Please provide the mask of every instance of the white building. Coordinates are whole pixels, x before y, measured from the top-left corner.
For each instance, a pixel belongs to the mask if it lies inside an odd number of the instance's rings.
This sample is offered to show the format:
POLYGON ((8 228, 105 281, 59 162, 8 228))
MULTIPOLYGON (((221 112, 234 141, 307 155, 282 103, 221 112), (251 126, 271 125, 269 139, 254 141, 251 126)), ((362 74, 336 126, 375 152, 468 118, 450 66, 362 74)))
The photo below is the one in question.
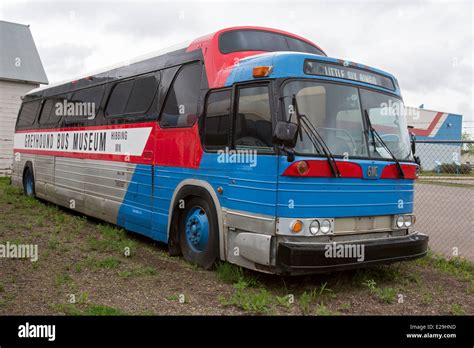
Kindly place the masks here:
POLYGON ((29 26, 5 21, 0 21, 0 176, 9 175, 13 158, 13 139, 15 124, 21 103, 21 99, 28 91, 39 86, 39 84, 49 84, 32 36, 29 26))

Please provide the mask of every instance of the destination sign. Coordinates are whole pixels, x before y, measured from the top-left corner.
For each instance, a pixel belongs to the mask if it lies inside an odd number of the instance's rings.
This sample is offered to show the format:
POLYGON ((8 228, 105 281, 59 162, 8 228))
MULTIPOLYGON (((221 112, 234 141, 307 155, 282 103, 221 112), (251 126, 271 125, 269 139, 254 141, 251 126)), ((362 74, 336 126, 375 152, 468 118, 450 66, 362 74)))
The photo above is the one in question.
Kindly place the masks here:
POLYGON ((396 90, 392 79, 383 75, 365 70, 346 66, 337 65, 337 64, 321 62, 312 60, 306 60, 304 64, 304 74, 325 76, 343 79, 356 81, 373 85, 392 90, 396 90))

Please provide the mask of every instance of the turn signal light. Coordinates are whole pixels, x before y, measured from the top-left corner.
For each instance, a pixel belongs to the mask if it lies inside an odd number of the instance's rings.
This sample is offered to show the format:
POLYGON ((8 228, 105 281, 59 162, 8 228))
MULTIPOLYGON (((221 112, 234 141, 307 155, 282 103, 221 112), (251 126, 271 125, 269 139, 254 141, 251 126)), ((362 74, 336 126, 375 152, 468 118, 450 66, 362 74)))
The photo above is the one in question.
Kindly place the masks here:
POLYGON ((269 76, 272 70, 272 67, 270 66, 259 66, 253 68, 253 77, 265 77, 269 76))
POLYGON ((303 231, 303 222, 299 220, 295 220, 291 225, 291 231, 294 233, 299 233, 303 231))
POLYGON ((299 161, 296 166, 296 167, 298 174, 302 175, 306 175, 307 174, 309 170, 309 166, 307 162, 305 161, 299 161))

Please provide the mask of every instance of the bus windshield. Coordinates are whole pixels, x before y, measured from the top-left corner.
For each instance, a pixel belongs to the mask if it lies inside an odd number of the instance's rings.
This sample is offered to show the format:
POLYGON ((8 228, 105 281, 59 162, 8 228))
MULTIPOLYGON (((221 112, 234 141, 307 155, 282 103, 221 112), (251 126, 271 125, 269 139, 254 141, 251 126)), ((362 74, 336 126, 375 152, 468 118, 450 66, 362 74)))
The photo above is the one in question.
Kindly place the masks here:
MULTIPOLYGON (((352 156, 391 159, 391 155, 380 142, 372 136, 366 137, 366 129, 363 112, 367 111, 373 128, 379 133, 384 142, 396 158, 400 160, 411 160, 410 141, 404 114, 403 101, 388 95, 351 86, 304 80, 295 80, 285 84, 283 91, 283 99, 287 119, 296 122, 292 100, 294 95, 297 101, 299 114, 304 115, 318 131, 333 155, 347 157, 352 156)), ((307 133, 301 132, 294 150, 300 154, 320 154, 319 148, 315 148, 307 133)))

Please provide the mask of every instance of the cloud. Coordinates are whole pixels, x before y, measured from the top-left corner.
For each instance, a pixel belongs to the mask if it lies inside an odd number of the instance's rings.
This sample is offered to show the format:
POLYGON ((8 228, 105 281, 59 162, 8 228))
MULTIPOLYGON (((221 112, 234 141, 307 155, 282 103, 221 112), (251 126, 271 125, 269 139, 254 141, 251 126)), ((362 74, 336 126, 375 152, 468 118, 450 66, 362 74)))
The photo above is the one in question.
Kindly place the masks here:
POLYGON ((156 1, 128 2, 116 1, 63 3, 59 2, 9 3, 3 4, 2 18, 30 25, 50 81, 60 80, 140 55, 195 38, 225 27, 240 25, 268 26, 293 32, 310 39, 325 49, 330 56, 347 59, 380 68, 393 74, 398 78, 407 104, 415 105, 424 104, 428 108, 463 114, 474 134, 473 85, 473 5, 471 1, 444 2, 416 1, 373 1, 355 2, 341 1, 331 2, 325 1, 299 2, 290 1, 236 2, 180 2, 156 1))
POLYGON ((40 51, 43 63, 46 69, 47 75, 60 78, 66 76, 72 76, 76 75, 78 71, 84 70, 86 59, 90 56, 91 52, 90 47, 69 43, 62 43, 57 45, 47 46, 42 46, 40 51))

